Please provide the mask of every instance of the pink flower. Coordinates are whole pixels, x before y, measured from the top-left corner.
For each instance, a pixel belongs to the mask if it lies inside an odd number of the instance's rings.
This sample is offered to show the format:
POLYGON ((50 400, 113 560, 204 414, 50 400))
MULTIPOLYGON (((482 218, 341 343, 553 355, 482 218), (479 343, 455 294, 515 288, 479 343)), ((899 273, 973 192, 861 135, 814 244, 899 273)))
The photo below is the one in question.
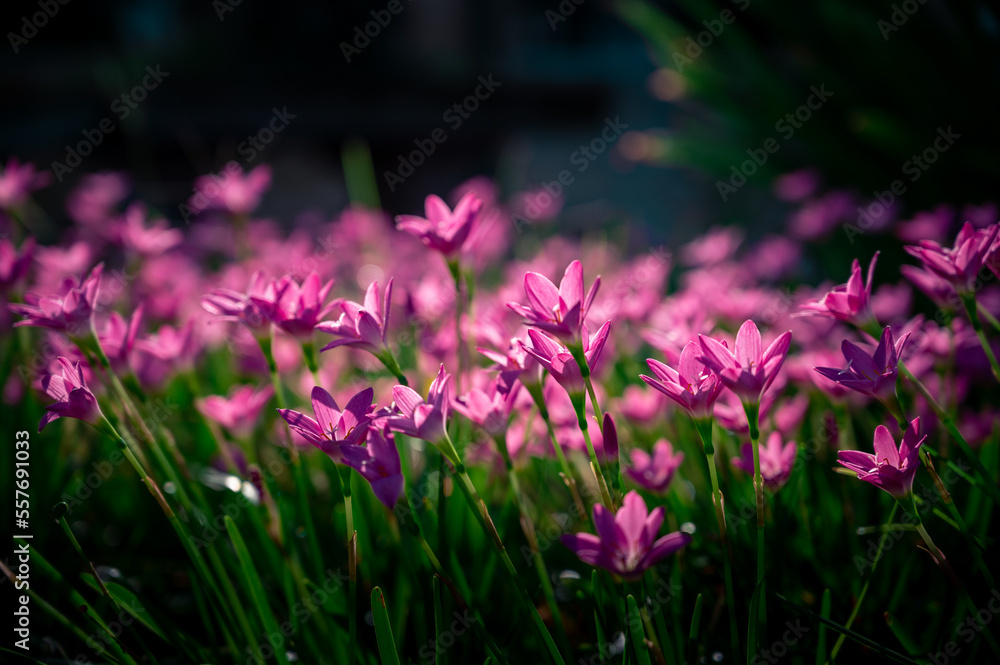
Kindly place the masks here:
POLYGON ((0 241, 0 292, 8 292, 26 277, 30 268, 35 243, 34 239, 29 237, 18 251, 12 240, 5 238, 0 241))
POLYGON ((429 195, 425 201, 425 217, 409 215, 401 215, 396 218, 398 229, 421 239, 424 245, 443 254, 447 258, 453 258, 461 249, 469 235, 482 207, 482 201, 471 192, 467 192, 461 199, 452 211, 439 196, 429 195))
POLYGON ((172 229, 163 217, 152 220, 151 226, 146 227, 146 207, 140 203, 134 203, 128 207, 122 220, 119 230, 122 243, 126 248, 130 249, 143 256, 161 254, 179 245, 183 240, 183 233, 177 229, 172 229))
POLYGON ((911 494, 916 471, 919 465, 919 448, 926 439, 926 435, 918 439, 920 421, 919 417, 912 420, 903 437, 898 449, 892 436, 887 428, 881 425, 876 428, 873 441, 874 454, 854 450, 840 451, 838 455, 838 463, 857 473, 858 478, 874 485, 888 492, 897 499, 904 498, 911 494))
POLYGON ((870 396, 888 405, 895 395, 899 358, 910 333, 903 334, 894 344, 891 328, 886 326, 874 354, 870 355, 858 346, 845 339, 842 343, 842 352, 848 363, 847 367, 841 370, 824 367, 817 367, 814 369, 828 379, 862 394, 870 396))
MULTIPOLYGON (((585 383, 580 367, 569 349, 542 332, 533 329, 528 332, 530 344, 521 343, 525 351, 535 358, 569 394, 584 393, 585 383)), ((592 369, 598 360, 605 344, 610 330, 610 321, 607 321, 593 337, 588 337, 584 327, 583 350, 588 367, 592 369)))
POLYGON ((600 286, 601 280, 599 275, 585 296, 582 264, 576 259, 566 269, 558 289, 543 275, 530 271, 525 274, 524 288, 529 304, 528 308, 516 302, 510 302, 506 305, 516 313, 525 318, 526 324, 547 332, 566 342, 579 340, 589 310, 600 286))
POLYGON ((116 206, 128 196, 129 186, 127 177, 123 173, 108 172, 84 175, 77 186, 67 198, 66 209, 69 217, 79 224, 100 231, 113 214, 116 206))
POLYGON ((725 344, 700 334, 699 341, 703 355, 697 358, 718 375, 721 381, 747 404, 759 404, 763 393, 770 387, 782 365, 789 349, 791 332, 782 333, 763 353, 759 330, 752 320, 746 320, 739 330, 735 342, 735 353, 729 350, 725 344))
POLYGON ((48 375, 42 378, 42 386, 45 392, 57 402, 44 408, 46 412, 39 424, 39 433, 49 423, 61 417, 66 417, 78 419, 97 427, 104 418, 95 396, 85 381, 81 363, 73 363, 61 355, 58 360, 62 368, 60 375, 48 375))
POLYGON ((202 297, 202 307, 210 313, 217 316, 219 320, 234 321, 244 324, 257 335, 266 333, 269 321, 253 301, 258 300, 272 302, 276 300, 275 283, 267 278, 262 271, 255 271, 251 277, 250 282, 244 294, 231 289, 219 288, 202 297))
MULTIPOLYGON (((503 392, 509 392, 516 385, 516 381, 525 373, 538 368, 533 356, 525 350, 521 339, 515 337, 510 339, 507 354, 477 346, 477 351, 497 364, 490 368, 499 372, 499 381, 501 385, 497 387, 503 392)), ((536 371, 533 381, 539 380, 536 371)))
POLYGON ((426 401, 410 387, 398 385, 393 388, 394 410, 388 413, 377 414, 392 430, 436 444, 444 440, 450 402, 449 397, 449 386, 450 376, 441 364, 437 375, 431 384, 426 401))
POLYGON ((155 333, 136 343, 136 348, 165 363, 180 371, 187 371, 193 369, 194 361, 200 350, 200 346, 194 334, 194 319, 189 319, 185 325, 178 329, 166 324, 162 325, 155 333))
POLYGON ((803 304, 801 315, 813 315, 830 317, 857 325, 864 326, 874 319, 871 308, 871 297, 873 274, 879 254, 876 251, 870 263, 866 282, 862 283, 862 275, 858 259, 853 260, 851 275, 847 283, 836 287, 820 299, 803 304))
POLYGON ((98 337, 114 371, 119 374, 128 370, 130 356, 135 344, 136 337, 143 318, 143 305, 139 304, 133 312, 128 323, 118 312, 112 312, 102 331, 98 331, 98 337))
POLYGON ((696 420, 711 418, 714 405, 724 386, 717 376, 700 360, 701 348, 692 340, 686 344, 681 353, 677 371, 654 359, 647 359, 647 363, 656 378, 640 375, 642 380, 680 405, 696 420))
POLYGON ((970 222, 966 222, 958 234, 953 247, 946 248, 931 240, 923 240, 916 246, 906 246, 905 250, 914 257, 920 259, 925 269, 950 283, 956 291, 961 294, 970 292, 980 270, 989 256, 1000 229, 1000 224, 994 224, 986 229, 976 230, 970 222))
POLYGON ((584 563, 603 568, 630 581, 638 580, 646 570, 690 543, 692 539, 688 533, 676 532, 656 539, 664 518, 665 509, 661 506, 656 508, 650 513, 642 497, 636 491, 631 491, 624 497, 622 506, 614 516, 602 504, 595 504, 592 512, 598 536, 587 533, 566 534, 561 537, 561 542, 575 553, 584 563))
POLYGON ((220 175, 211 174, 197 178, 195 182, 195 191, 188 204, 196 213, 208 210, 223 210, 235 215, 247 215, 256 209, 264 193, 270 187, 272 174, 269 165, 260 165, 244 176, 242 168, 231 161, 220 175))
MULTIPOLYGON (((771 491, 775 491, 786 483, 793 469, 797 454, 797 445, 795 441, 789 441, 783 445, 780 432, 774 431, 768 437, 765 444, 759 447, 761 474, 766 485, 771 491)), ((751 443, 744 443, 740 450, 741 456, 732 460, 733 466, 750 475, 754 475, 753 449, 751 443)))
POLYGON ((47 185, 51 179, 51 175, 48 171, 36 172, 34 165, 30 163, 21 164, 18 159, 13 157, 8 160, 6 167, 0 173, 0 209, 8 210, 19 207, 26 201, 31 192, 47 185))
POLYGON ((316 325, 316 330, 339 337, 319 350, 324 351, 341 346, 347 346, 365 350, 375 355, 385 352, 389 348, 387 340, 393 280, 389 279, 380 303, 379 296, 379 284, 377 280, 370 284, 366 292, 363 304, 345 300, 336 301, 333 306, 342 310, 338 321, 325 321, 316 325))
POLYGON ((644 489, 659 494, 665 494, 677 470, 685 457, 683 452, 674 453, 672 445, 665 439, 660 439, 654 444, 652 455, 641 449, 636 448, 630 451, 631 466, 625 468, 625 472, 631 480, 644 489))
POLYGON ((313 330, 337 305, 333 302, 323 305, 333 286, 333 279, 329 280, 325 285, 321 283, 319 275, 314 271, 307 276, 300 287, 291 276, 285 276, 273 283, 273 291, 269 287, 264 296, 251 295, 250 299, 267 318, 284 331, 301 341, 308 341, 312 339, 313 330))
POLYGON ((355 470, 370 483, 373 493, 386 507, 392 509, 403 492, 404 480, 401 469, 401 459, 392 434, 387 427, 383 433, 372 428, 367 430, 368 446, 342 446, 341 450, 346 464, 355 470))
POLYGON ((520 384, 514 384, 514 388, 505 392, 501 390, 502 386, 498 379, 485 390, 473 388, 464 395, 454 398, 451 403, 454 410, 461 414, 477 425, 486 429, 490 434, 502 433, 507 427, 510 414, 520 394, 520 384))
POLYGON ((234 436, 241 437, 248 436, 253 430, 260 412, 273 395, 273 387, 267 386, 258 390, 256 386, 248 385, 234 387, 227 396, 211 395, 197 401, 196 406, 202 414, 227 428, 234 436))
POLYGON ((690 266, 709 266, 718 264, 728 260, 733 257, 743 240, 744 234, 742 230, 737 227, 717 227, 711 229, 704 235, 696 239, 683 247, 681 253, 681 257, 684 264, 690 266))
POLYGON ((24 320, 16 322, 14 326, 32 326, 49 328, 67 333, 70 337, 82 337, 87 335, 91 329, 93 316, 99 294, 103 264, 98 264, 86 278, 80 280, 75 286, 71 282, 68 291, 62 296, 54 295, 41 297, 30 293, 25 295, 25 304, 8 304, 11 312, 28 317, 24 320))
POLYGON ((334 398, 323 387, 315 386, 312 391, 311 398, 315 419, 300 412, 289 409, 278 409, 279 413, 293 431, 328 455, 336 462, 341 462, 344 447, 361 445, 366 435, 371 422, 370 414, 373 409, 372 402, 375 390, 369 388, 357 393, 348 403, 345 409, 341 410, 334 398))

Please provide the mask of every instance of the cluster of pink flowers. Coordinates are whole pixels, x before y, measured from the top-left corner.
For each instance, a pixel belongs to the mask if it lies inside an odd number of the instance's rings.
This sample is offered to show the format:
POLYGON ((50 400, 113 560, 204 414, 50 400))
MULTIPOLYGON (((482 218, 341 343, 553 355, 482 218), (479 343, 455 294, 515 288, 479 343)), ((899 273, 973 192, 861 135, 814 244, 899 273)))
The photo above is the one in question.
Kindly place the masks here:
MULTIPOLYGON (((836 202, 814 200, 793 215, 791 238, 767 237, 750 246, 736 229, 716 229, 685 246, 676 289, 665 295, 672 266, 665 251, 627 258, 605 244, 546 237, 531 258, 514 253, 515 229, 506 222, 525 193, 502 200, 479 180, 459 188, 449 199, 427 196, 423 218, 351 207, 329 223, 284 235, 276 223, 253 214, 270 183, 269 169, 196 182, 196 222, 181 231, 137 202, 122 209, 128 181, 117 173, 87 177, 70 198, 74 242, 42 249, 32 241, 0 240, 0 293, 17 319, 2 324, 42 328, 52 354, 35 380, 54 399, 41 426, 61 416, 99 422, 98 398, 84 379, 103 355, 112 371, 152 395, 198 372, 202 358, 227 363, 244 382, 226 395, 200 395, 199 411, 237 440, 275 422, 267 403, 282 397, 266 385, 270 373, 291 390, 294 408, 279 409, 297 445, 317 447, 334 461, 357 471, 389 509, 400 499, 405 487, 395 435, 421 439, 450 452, 448 428, 456 413, 493 437, 503 437, 516 466, 528 456, 586 455, 592 445, 603 467, 624 462, 622 478, 647 495, 664 495, 694 461, 684 456, 674 417, 719 424, 744 446, 730 465, 751 476, 758 469, 769 490, 777 491, 792 479, 809 396, 823 395, 836 405, 877 400, 888 409, 886 423, 910 423, 898 450, 886 426, 873 431, 874 454, 841 450, 841 464, 897 497, 910 493, 920 447, 939 417, 920 393, 907 402, 914 418, 905 418, 896 392, 902 365, 942 400, 956 407, 973 443, 996 422, 996 409, 972 410, 964 399, 990 378, 982 370, 993 350, 979 343, 979 320, 914 317, 911 284, 942 306, 972 296, 986 317, 1000 312, 998 287, 980 284, 985 268, 997 273, 1000 224, 963 224, 951 248, 927 239, 905 249, 921 263, 904 270, 902 281, 876 272, 878 251, 846 270, 844 285, 782 289, 777 282, 798 275, 815 225, 825 226, 836 202), (765 442, 756 452, 744 437, 760 430, 765 442), (652 377, 635 371, 644 355, 652 377), (592 415, 601 418, 601 427, 586 427, 592 415)), ((597 534, 574 534, 562 539, 582 560, 630 579, 691 541, 680 531, 658 539, 665 508, 649 511, 639 491, 622 489, 592 512, 597 534)), ((18 207, 45 181, 28 166, 11 161, 0 177, 0 210, 18 207)), ((791 180, 782 183, 784 197, 801 199, 812 185, 791 180)), ((896 224, 903 235, 926 221, 919 217, 896 224)))

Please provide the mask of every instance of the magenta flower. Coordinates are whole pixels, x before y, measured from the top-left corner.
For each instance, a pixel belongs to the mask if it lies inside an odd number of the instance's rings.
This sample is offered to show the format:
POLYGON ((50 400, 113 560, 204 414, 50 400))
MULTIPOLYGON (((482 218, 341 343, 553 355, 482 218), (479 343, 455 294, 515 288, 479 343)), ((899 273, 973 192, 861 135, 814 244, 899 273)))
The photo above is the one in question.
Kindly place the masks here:
POLYGON ((894 342, 891 328, 886 326, 873 355, 869 355, 865 350, 845 339, 842 343, 842 352, 849 365, 843 369, 816 367, 816 371, 828 379, 862 394, 872 397, 889 406, 895 395, 899 358, 910 333, 906 333, 894 342))
POLYGON ((48 171, 37 172, 34 165, 30 163, 21 164, 18 159, 12 157, 8 161, 6 167, 0 171, 0 209, 8 210, 19 207, 26 201, 31 192, 47 185, 51 179, 51 175, 48 171))
POLYGON ((365 350, 377 356, 384 353, 389 349, 387 340, 393 280, 389 279, 380 303, 379 296, 379 285, 377 281, 371 283, 366 291, 363 304, 345 300, 334 301, 333 306, 341 308, 341 315, 337 321, 325 321, 316 325, 316 330, 339 337, 321 348, 320 352, 342 346, 347 346, 365 350))
POLYGON ((287 275, 274 282, 272 296, 270 287, 267 295, 261 296, 250 295, 250 300, 259 308, 260 312, 281 329, 302 342, 311 341, 314 328, 337 306, 333 302, 323 305, 333 286, 334 279, 329 280, 326 284, 322 284, 319 275, 313 270, 299 286, 292 277, 287 275))
MULTIPOLYGON (((783 445, 780 432, 774 431, 769 436, 764 445, 759 446, 761 474, 767 488, 774 492, 786 483, 793 469, 797 454, 797 445, 795 441, 789 441, 783 445)), ((750 475, 754 475, 753 449, 751 443, 744 443, 740 450, 740 456, 732 460, 733 466, 750 475)))
POLYGON ((912 420, 903 437, 898 449, 892 436, 887 428, 881 425, 876 428, 873 441, 874 454, 852 450, 838 451, 838 463, 857 473, 858 478, 874 485, 888 492, 897 499, 902 499, 910 495, 919 461, 919 448, 926 439, 926 435, 918 439, 920 421, 919 417, 912 420))
POLYGON ((39 432, 51 422, 61 417, 75 418, 99 428, 105 420, 95 396, 86 383, 81 364, 72 362, 61 355, 58 360, 62 368, 60 375, 48 375, 42 378, 42 386, 45 392, 57 402, 44 408, 46 412, 39 424, 39 432))
POLYGON ((953 247, 946 248, 931 240, 923 240, 916 246, 906 246, 905 250, 913 256, 921 260, 925 269, 950 283, 956 291, 962 294, 971 292, 972 286, 991 251, 1000 229, 1000 225, 994 224, 986 229, 976 230, 968 220, 958 234, 953 247))
POLYGON ((401 215, 396 218, 398 229, 421 239, 424 245, 443 254, 446 258, 451 259, 459 252, 469 235, 482 207, 482 201, 471 192, 467 192, 460 200, 452 211, 439 196, 429 195, 425 200, 425 217, 409 215, 401 215))
POLYGON ((846 284, 837 286, 820 299, 808 302, 802 305, 800 315, 813 315, 829 317, 861 326, 866 325, 874 319, 871 308, 871 296, 873 276, 879 252, 876 252, 871 260, 866 281, 862 283, 862 275, 859 260, 853 260, 851 275, 846 284))
POLYGON ((202 307, 210 313, 217 316, 219 320, 233 321, 245 324, 257 337, 266 334, 269 321, 254 302, 255 299, 271 302, 277 300, 274 281, 268 279, 263 271, 255 271, 244 294, 230 289, 219 288, 202 297, 202 307))
POLYGON ((34 239, 29 237, 18 251, 12 240, 5 238, 0 241, 0 292, 8 292, 26 277, 30 268, 35 243, 34 239))
POLYGON ((520 390, 520 384, 515 384, 512 390, 503 391, 499 378, 485 390, 473 388, 464 395, 454 398, 451 403, 452 408, 475 424, 484 428, 492 434, 499 434, 506 429, 511 412, 519 396, 520 390))
POLYGON ((235 215, 247 215, 256 209, 264 193, 270 188, 272 174, 269 166, 261 165, 244 175, 241 167, 231 162, 220 175, 208 175, 197 178, 195 182, 195 192, 188 203, 195 213, 214 209, 223 210, 235 215))
POLYGON ((122 243, 126 248, 130 249, 143 256, 150 256, 164 253, 180 244, 183 240, 183 235, 180 230, 171 228, 165 219, 157 218, 153 220, 150 226, 146 226, 146 207, 140 203, 133 203, 126 211, 121 223, 119 231, 122 243))
POLYGON ((185 325, 179 328, 164 324, 154 333, 136 343, 136 348, 165 363, 181 371, 187 371, 193 369, 194 361, 200 350, 200 346, 194 334, 194 319, 189 319, 185 325))
MULTIPOLYGON (((530 344, 521 343, 525 351, 536 359, 569 394, 582 394, 586 386, 579 366, 569 349, 544 333, 533 329, 528 332, 530 344)), ((593 337, 588 337, 584 327, 583 334, 583 349, 588 367, 593 368, 599 358, 608 336, 611 322, 607 321, 593 337)))
POLYGON ((566 342, 579 340, 587 315, 600 286, 601 278, 597 277, 585 296, 582 263, 578 260, 573 260, 566 269, 558 289, 543 275, 530 271, 525 274, 524 283, 524 290, 529 303, 527 307, 515 302, 508 302, 507 307, 524 318, 526 324, 547 332, 566 342))
POLYGON ((698 335, 703 355, 697 358, 719 376, 720 380, 746 404, 758 404, 763 394, 773 382, 784 361, 789 348, 791 336, 791 331, 783 333, 763 352, 759 330, 752 320, 746 320, 739 330, 735 342, 735 353, 729 350, 725 344, 704 335, 698 335))
POLYGON ((260 389, 251 385, 242 385, 231 390, 228 396, 212 395, 196 401, 196 406, 203 415, 225 427, 236 437, 246 437, 253 431, 260 412, 273 395, 273 389, 270 385, 260 389))
POLYGON ((675 453, 672 445, 665 439, 660 439, 653 446, 652 455, 641 449, 636 448, 630 451, 631 466, 625 468, 625 472, 632 481, 642 488, 654 493, 661 494, 666 493, 673 478, 684 458, 684 452, 675 453))
POLYGON ((410 387, 398 385, 393 388, 394 410, 388 413, 380 414, 392 430, 436 444, 444 440, 450 402, 449 397, 449 386, 450 376, 441 364, 437 375, 430 385, 426 401, 410 387))
POLYGON ((355 470, 370 483, 373 493, 386 507, 392 509, 403 492, 404 480, 401 469, 401 459, 392 434, 387 427, 383 433, 371 427, 367 432, 367 446, 341 446, 345 464, 355 470))
MULTIPOLYGON (((491 369, 498 371, 499 389, 503 392, 508 392, 514 388, 518 379, 525 373, 538 368, 537 364, 532 356, 525 350, 521 340, 515 337, 510 339, 507 353, 481 347, 477 347, 478 352, 496 363, 491 369)), ((537 370, 533 379, 537 382, 537 370)), ((527 380, 528 385, 533 381, 527 380)))
POLYGON ((601 462, 610 461, 614 464, 620 464, 620 454, 619 443, 616 426, 613 418, 609 412, 605 412, 601 429, 602 447, 601 462))
POLYGON ((14 326, 34 326, 48 328, 64 332, 71 337, 84 337, 92 330, 92 320, 100 289, 103 264, 98 264, 85 279, 81 279, 75 286, 71 286, 65 294, 60 296, 55 295, 39 297, 35 294, 25 294, 25 304, 8 304, 10 312, 28 317, 24 320, 16 322, 14 326))
POLYGON ((702 420, 712 417, 713 407, 724 386, 719 379, 699 358, 701 350, 698 344, 692 341, 687 343, 681 352, 677 371, 654 359, 647 359, 647 363, 656 378, 640 375, 642 380, 680 405, 696 420, 702 420))
POLYGON ((598 536, 587 533, 565 534, 559 539, 584 562, 590 565, 603 568, 630 581, 638 580, 646 570, 690 543, 692 539, 688 533, 675 532, 656 539, 664 518, 665 509, 661 506, 656 508, 650 513, 642 497, 635 491, 631 491, 624 497, 622 506, 614 516, 601 504, 594 504, 593 515, 598 536))
POLYGON ((373 409, 372 403, 374 392, 372 388, 365 389, 351 398, 345 409, 341 410, 334 398, 320 386, 315 386, 312 391, 311 398, 315 419, 300 412, 289 409, 278 409, 279 413, 292 430, 337 462, 341 461, 344 446, 361 446, 371 423, 370 413, 373 409))
POLYGON ((143 318, 143 305, 139 304, 133 312, 131 318, 127 321, 117 312, 111 313, 102 331, 98 332, 98 337, 113 370, 117 373, 122 373, 128 370, 130 356, 135 344, 137 334, 143 318))

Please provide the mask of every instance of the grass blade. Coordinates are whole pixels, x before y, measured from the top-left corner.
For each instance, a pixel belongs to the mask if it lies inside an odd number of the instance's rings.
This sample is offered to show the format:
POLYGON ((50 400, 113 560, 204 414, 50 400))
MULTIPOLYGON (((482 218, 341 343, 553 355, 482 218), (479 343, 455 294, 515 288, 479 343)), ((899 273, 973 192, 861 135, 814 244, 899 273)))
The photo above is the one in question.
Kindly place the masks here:
POLYGON ((649 651, 647 647, 641 617, 637 603, 633 595, 629 594, 627 598, 627 614, 630 619, 627 624, 632 643, 636 656, 639 665, 651 665, 649 651))
POLYGON ((378 649, 382 665, 400 665, 400 661, 396 651, 390 622, 383 594, 380 588, 376 586, 372 590, 371 601, 378 649))

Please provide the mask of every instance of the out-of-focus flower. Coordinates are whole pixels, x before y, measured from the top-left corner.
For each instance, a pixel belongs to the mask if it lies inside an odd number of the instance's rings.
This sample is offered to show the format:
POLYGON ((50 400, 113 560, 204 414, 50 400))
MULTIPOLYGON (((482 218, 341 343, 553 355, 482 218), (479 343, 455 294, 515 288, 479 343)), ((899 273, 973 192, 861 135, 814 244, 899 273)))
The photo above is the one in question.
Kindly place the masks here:
POLYGON ((947 249, 934 241, 926 240, 922 241, 917 245, 904 247, 907 252, 921 261, 925 269, 950 283, 956 291, 962 294, 971 292, 978 273, 992 250, 1000 228, 1000 224, 995 224, 985 229, 977 230, 970 222, 966 222, 956 237, 953 247, 947 249))
POLYGON ((645 451, 637 448, 630 451, 631 466, 625 468, 626 475, 641 487, 649 491, 660 494, 666 493, 674 476, 684 459, 684 452, 675 453, 672 445, 665 439, 660 439, 654 444, 651 455, 645 451))
POLYGON ((510 302, 506 305, 513 311, 524 318, 526 324, 545 331, 568 343, 579 340, 587 315, 600 286, 601 279, 598 275, 585 297, 582 263, 578 260, 573 260, 566 269, 558 289, 545 276, 528 270, 524 278, 524 290, 529 303, 527 307, 515 302, 510 302))
POLYGON ((737 227, 712 228, 704 235, 684 246, 681 251, 681 259, 684 264, 690 266, 709 266, 718 264, 728 260, 733 257, 743 240, 744 234, 742 230, 737 227))
POLYGON ((117 312, 111 313, 103 329, 98 332, 98 337, 114 371, 119 374, 126 372, 129 366, 129 358, 134 347, 137 334, 143 318, 143 305, 139 304, 133 312, 131 318, 127 321, 117 312))
POLYGON ((182 372, 191 370, 194 366, 194 361, 200 350, 200 346, 194 332, 194 320, 190 319, 180 329, 164 324, 154 333, 136 343, 136 348, 182 372))
POLYGON ((273 288, 267 288, 264 296, 251 295, 250 299, 264 315, 285 332, 302 341, 311 341, 315 327, 337 306, 334 302, 324 304, 333 286, 333 279, 329 280, 326 284, 322 284, 319 276, 315 271, 306 276, 300 287, 292 277, 287 275, 274 282, 273 288))
POLYGON ((94 394, 89 388, 85 380, 81 364, 72 362, 61 355, 57 360, 61 366, 61 373, 44 376, 41 384, 45 392, 58 402, 45 407, 45 413, 39 424, 39 433, 49 423, 61 417, 76 418, 100 429, 102 422, 106 422, 94 394))
POLYGON ((337 462, 341 462, 344 447, 361 445, 364 440, 371 423, 370 415, 373 408, 372 403, 374 392, 371 387, 354 395, 342 411, 334 398, 320 386, 315 386, 312 391, 311 398, 315 419, 300 412, 289 409, 278 409, 279 413, 292 430, 337 462))
POLYGON ((219 175, 205 175, 196 179, 194 187, 195 191, 187 204, 197 213, 209 210, 222 210, 234 215, 248 215, 256 209, 264 193, 270 188, 272 174, 269 165, 259 165, 244 176, 241 166, 231 161, 219 175))
POLYGON ((560 539, 563 544, 574 552, 584 563, 605 569, 630 581, 639 579, 647 569, 689 544, 693 538, 687 533, 675 532, 656 539, 664 518, 665 509, 661 506, 649 512, 644 500, 637 492, 631 491, 624 497, 622 506, 614 516, 601 504, 594 504, 593 517, 598 535, 586 533, 564 534, 560 539))
POLYGON ((9 238, 0 239, 0 292, 6 293, 12 289, 28 275, 35 245, 34 239, 29 237, 19 250, 9 238))
POLYGON ((47 171, 37 172, 34 165, 30 163, 20 163, 18 159, 11 157, 5 167, 0 173, 0 209, 9 210, 22 206, 32 192, 47 185, 51 179, 51 174, 47 171))
POLYGON ((341 346, 347 346, 365 350, 377 356, 389 350, 387 340, 393 281, 391 278, 386 285, 381 302, 379 298, 379 284, 376 280, 368 286, 363 305, 353 301, 339 300, 333 303, 334 308, 340 308, 341 314, 338 320, 321 322, 316 325, 316 330, 339 337, 319 350, 324 351, 341 346))
MULTIPOLYGON (((533 329, 528 332, 530 345, 522 343, 524 350, 536 359, 570 395, 582 393, 586 386, 580 367, 570 350, 548 335, 533 329)), ((610 321, 607 321, 593 337, 589 337, 584 327, 583 342, 583 351, 588 367, 592 369, 598 360, 605 344, 610 330, 610 321)))
POLYGON ((32 326, 49 328, 67 333, 70 337, 83 337, 90 333, 92 326, 92 320, 100 289, 103 264, 98 264, 86 278, 81 278, 77 284, 70 284, 64 295, 37 296, 31 293, 25 295, 25 304, 8 304, 11 312, 28 317, 24 320, 16 322, 14 326, 32 326))
POLYGON ((917 212, 911 220, 898 222, 895 230, 898 237, 905 242, 912 243, 917 243, 923 240, 931 240, 937 242, 943 241, 947 235, 955 216, 954 208, 946 204, 942 204, 930 211, 917 212))
POLYGON ((452 211, 439 196, 429 195, 425 200, 425 217, 410 215, 401 215, 396 218, 398 229, 421 239, 425 246, 439 252, 449 259, 453 258, 461 249, 469 235, 482 207, 482 202, 473 192, 468 192, 461 199, 452 211))
MULTIPOLYGON (((797 454, 797 445, 795 441, 789 441, 783 444, 780 432, 774 431, 768 437, 764 445, 759 446, 760 463, 761 475, 767 488, 774 492, 786 483, 793 469, 797 454)), ((740 450, 740 456, 732 460, 733 466, 750 475, 754 475, 753 448, 750 443, 744 443, 740 450)))
POLYGON ((735 342, 735 353, 729 350, 725 344, 704 335, 699 335, 702 354, 698 359, 718 375, 723 384, 739 396, 744 403, 758 405, 763 394, 773 382, 784 361, 790 345, 791 333, 786 331, 777 337, 767 349, 762 351, 760 332, 752 320, 746 320, 739 330, 735 342))
POLYGON ((867 281, 863 282, 860 264, 857 259, 853 260, 851 275, 847 283, 837 286, 820 299, 808 302, 802 305, 801 315, 814 315, 830 317, 864 327, 872 321, 871 296, 873 275, 879 253, 875 252, 868 269, 867 281))
POLYGON ((949 307, 954 305, 948 302, 955 292, 951 283, 935 274, 912 265, 901 265, 900 270, 901 274, 908 279, 919 289, 941 307, 949 307))
POLYGON ((370 483, 373 493, 387 508, 392 509, 403 492, 404 480, 401 469, 401 459, 391 431, 387 428, 382 432, 370 427, 367 431, 367 446, 342 446, 341 449, 345 464, 353 468, 370 483))
POLYGON ((149 256, 163 253, 177 246, 183 241, 183 235, 180 230, 170 228, 166 220, 162 217, 151 220, 150 226, 146 227, 146 207, 140 203, 134 203, 128 207, 120 225, 119 233, 122 244, 126 247, 143 256, 149 256))
POLYGON ((803 200, 813 195, 820 184, 820 176, 817 170, 803 169, 778 176, 775 180, 773 186, 773 191, 777 199, 788 202, 795 202, 803 200))
POLYGON ((700 358, 702 351, 697 343, 691 341, 682 349, 677 371, 654 359, 647 359, 647 363, 656 378, 640 375, 642 380, 674 401, 687 411, 694 419, 699 420, 711 417, 714 405, 724 386, 717 376, 700 358))
POLYGON ((393 388, 394 408, 393 412, 376 414, 380 419, 384 417, 385 422, 392 430, 436 444, 444 440, 450 402, 449 397, 449 388, 450 376, 441 364, 437 375, 430 386, 426 400, 409 387, 398 385, 393 388))
POLYGON ((255 299, 272 302, 277 299, 274 282, 268 279, 262 271, 255 271, 244 294, 231 289, 219 288, 202 297, 202 305, 205 310, 222 320, 239 322, 243 324, 257 335, 266 334, 269 320, 255 303, 255 299))
POLYGON ((871 301, 872 310, 875 320, 888 322, 906 318, 910 311, 913 298, 912 289, 905 281, 898 284, 884 284, 872 294, 871 301))
POLYGON ((872 355, 846 339, 842 343, 842 352, 849 365, 843 369, 816 367, 816 371, 828 379, 862 394, 872 397, 894 409, 893 400, 895 396, 899 357, 910 334, 906 333, 894 342, 891 327, 885 326, 880 341, 872 355))
MULTIPOLYGON (((788 225, 792 235, 802 240, 815 241, 826 236, 842 221, 856 215, 857 197, 849 192, 834 190, 806 202, 789 217, 788 225)), ((882 214, 869 218, 873 226, 882 227, 893 218, 883 209, 882 214)))
POLYGON ((227 396, 211 395, 197 401, 196 406, 202 414, 227 428, 234 436, 241 437, 248 436, 253 430, 260 412, 273 395, 273 389, 270 385, 260 389, 252 385, 244 385, 233 388, 227 396))
POLYGON ((902 499, 911 494, 916 471, 919 465, 919 449, 927 437, 918 437, 920 422, 919 417, 911 421, 898 448, 888 429, 880 424, 876 429, 873 440, 874 454, 852 450, 838 451, 838 463, 857 473, 858 478, 879 487, 898 499, 902 499))
POLYGON ((464 395, 454 398, 451 403, 454 410, 466 417, 472 422, 484 428, 491 434, 498 434, 506 429, 510 414, 519 396, 520 390, 520 384, 515 384, 513 389, 506 392, 501 391, 502 385, 498 379, 484 390, 479 388, 473 388, 464 395))
MULTIPOLYGON (((499 389, 504 392, 508 392, 515 386, 515 382, 525 373, 538 368, 533 356, 526 351, 523 344, 523 340, 515 337, 510 339, 509 347, 506 354, 494 350, 477 347, 477 351, 497 364, 492 368, 499 371, 499 389)), ((531 383, 530 373, 527 382, 531 383)), ((533 379, 537 381, 537 376, 533 379)))
POLYGON ((627 385, 624 390, 622 396, 617 401, 617 409, 629 421, 642 425, 649 424, 666 411, 667 403, 660 392, 647 390, 637 385, 627 385))
POLYGON ((66 209, 69 217, 77 223, 100 233, 104 225, 115 213, 115 207, 128 196, 129 186, 127 177, 124 173, 109 172, 105 173, 88 174, 82 177, 78 185, 67 198, 66 209))

